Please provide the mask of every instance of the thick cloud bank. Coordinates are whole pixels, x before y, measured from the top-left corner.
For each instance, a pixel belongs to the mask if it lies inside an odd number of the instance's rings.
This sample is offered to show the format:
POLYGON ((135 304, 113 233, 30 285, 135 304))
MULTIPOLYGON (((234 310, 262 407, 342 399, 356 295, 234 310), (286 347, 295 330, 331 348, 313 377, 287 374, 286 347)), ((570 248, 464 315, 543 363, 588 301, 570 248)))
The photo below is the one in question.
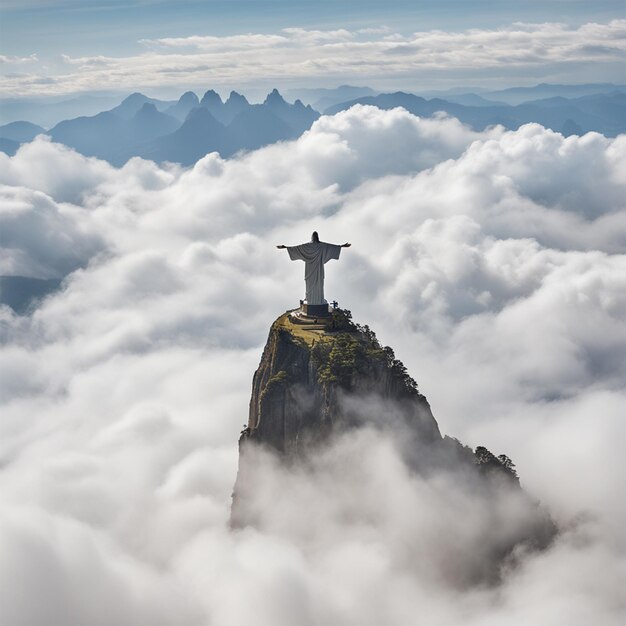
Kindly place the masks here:
MULTIPOLYGON (((474 133, 452 119, 420 120, 403 111, 356 107, 331 118, 323 117, 299 139, 225 161, 211 153, 189 171, 133 159, 120 170, 39 138, 11 158, 0 154, 2 274, 64 278, 63 288, 27 317, 1 310, 0 533, 0 622, 12 626, 273 624, 277 625, 534 624, 620 624, 626 614, 625 459, 626 256, 626 137, 562 136, 536 125, 474 133), (496 587, 458 587, 454 573, 468 565, 492 526, 469 491, 445 474, 419 478, 406 469, 394 439, 367 432, 337 442, 309 467, 287 474, 271 459, 259 456, 258 526, 230 533, 227 524, 237 461, 236 438, 246 418, 251 381, 270 322, 302 297, 302 269, 274 245, 302 243, 315 228, 325 241, 354 243, 327 271, 327 292, 395 349, 429 399, 443 432, 514 458, 526 490, 545 505, 564 531, 547 552, 520 554, 496 587)), ((512 525, 521 523, 514 499, 500 513, 512 525)))

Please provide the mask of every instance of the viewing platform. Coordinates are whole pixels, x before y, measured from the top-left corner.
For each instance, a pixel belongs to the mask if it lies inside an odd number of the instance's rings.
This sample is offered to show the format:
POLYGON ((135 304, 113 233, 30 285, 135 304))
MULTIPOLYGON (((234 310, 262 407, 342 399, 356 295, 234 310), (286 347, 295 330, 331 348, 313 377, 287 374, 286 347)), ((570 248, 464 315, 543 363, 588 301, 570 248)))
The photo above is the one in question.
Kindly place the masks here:
POLYGON ((292 323, 306 326, 312 329, 316 328, 323 329, 327 328, 332 323, 332 311, 338 307, 336 300, 330 304, 326 303, 313 305, 309 304, 304 301, 300 301, 300 307, 290 312, 289 317, 292 323))

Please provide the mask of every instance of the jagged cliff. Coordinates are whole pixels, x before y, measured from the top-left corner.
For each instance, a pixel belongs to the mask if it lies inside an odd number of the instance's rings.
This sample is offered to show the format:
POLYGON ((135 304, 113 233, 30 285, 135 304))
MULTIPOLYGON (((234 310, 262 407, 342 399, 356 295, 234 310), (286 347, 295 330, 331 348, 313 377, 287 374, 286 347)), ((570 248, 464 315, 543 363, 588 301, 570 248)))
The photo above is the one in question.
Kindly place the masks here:
MULTIPOLYGON (((549 515, 521 488, 513 462, 505 455, 496 456, 481 445, 473 451, 455 439, 442 435, 426 399, 391 348, 383 347, 369 328, 353 323, 349 311, 336 310, 328 320, 305 320, 304 324, 288 312, 277 319, 272 326, 259 366, 254 376, 248 423, 239 440, 239 468, 233 495, 231 526, 235 528, 251 525, 263 529, 269 511, 282 496, 280 484, 274 484, 274 496, 268 496, 268 485, 272 484, 272 467, 282 467, 282 482, 293 475, 302 477, 319 456, 333 449, 334 437, 340 442, 353 435, 359 427, 366 427, 390 440, 408 471, 441 485, 447 485, 467 509, 468 519, 482 518, 485 530, 471 555, 457 553, 450 561, 448 575, 455 585, 497 582, 505 565, 510 565, 525 549, 542 549, 557 533, 549 515)), ((450 537, 446 550, 454 555, 455 537, 450 537)), ((314 517, 317 502, 307 502, 314 517)), ((369 455, 365 446, 360 453, 369 455)))
POLYGON ((418 392, 416 384, 389 347, 382 348, 371 329, 351 323, 349 312, 336 310, 328 325, 303 326, 294 322, 288 313, 281 316, 272 325, 259 367, 254 375, 248 425, 243 432, 241 441, 258 441, 287 456, 297 456, 301 449, 335 431, 383 417, 364 410, 364 404, 385 403, 393 406, 393 416, 386 416, 395 422, 402 422, 418 433, 422 441, 431 443, 441 440, 441 435, 426 398, 418 392))

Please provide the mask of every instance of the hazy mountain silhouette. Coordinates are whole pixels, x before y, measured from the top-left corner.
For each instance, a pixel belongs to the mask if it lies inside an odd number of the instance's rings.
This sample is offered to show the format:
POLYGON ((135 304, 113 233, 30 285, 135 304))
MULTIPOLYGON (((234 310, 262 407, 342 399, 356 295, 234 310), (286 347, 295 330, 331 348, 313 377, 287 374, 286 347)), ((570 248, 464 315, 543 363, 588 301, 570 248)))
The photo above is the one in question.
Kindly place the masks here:
POLYGON ((47 131, 42 127, 27 121, 15 121, 0 127, 0 152, 13 156, 19 148, 20 144, 32 141, 38 135, 47 131))
MULTIPOLYGON (((496 90, 474 87, 456 87, 445 90, 421 90, 414 93, 427 99, 440 98, 450 102, 472 106, 499 105, 508 105, 513 106, 533 101, 555 97, 572 98, 577 98, 589 95, 608 94, 617 91, 626 92, 626 85, 618 85, 611 83, 596 83, 572 85, 565 85, 543 83, 535 86, 514 87, 496 90)), ((345 98, 344 101, 350 100, 354 98, 345 98)), ((358 94, 363 95, 376 95, 374 94, 358 94)))
POLYGON ((1 126, 0 127, 0 138, 8 139, 18 143, 30 142, 38 135, 46 132, 46 129, 40 126, 27 121, 17 121, 1 126))
POLYGON ((436 98, 429 100, 416 95, 401 92, 370 97, 365 97, 336 105, 326 110, 325 114, 331 115, 357 104, 367 104, 376 106, 382 109, 401 107, 416 115, 428 117, 439 111, 447 113, 477 130, 481 130, 489 126, 500 124, 509 129, 516 129, 523 124, 534 122, 560 132, 567 121, 569 130, 575 127, 580 128, 582 132, 595 131, 611 136, 626 132, 626 117, 624 113, 626 102, 626 94, 621 92, 606 94, 597 94, 574 99, 563 98, 533 101, 515 106, 503 105, 479 106, 470 106, 459 104, 436 98))
POLYGON ((147 103, 154 105, 157 110, 164 110, 175 104, 174 102, 166 101, 148 97, 138 92, 136 92, 125 98, 118 106, 117 106, 110 110, 110 112, 124 119, 130 119, 147 103))
POLYGON ((287 140, 299 135, 296 131, 267 107, 262 105, 253 105, 238 115, 229 126, 230 136, 230 143, 224 156, 229 156, 242 149, 251 150, 283 140, 287 140))
MULTIPOLYGON (((218 120, 205 105, 193 109, 181 127, 169 135, 161 137, 142 147, 138 155, 158 162, 167 161, 178 162, 185 166, 193 164, 207 153, 216 151, 223 157, 229 157, 241 150, 252 150, 282 140, 290 139, 296 134, 292 127, 278 117, 265 105, 248 105, 226 126, 218 120)), ((215 99, 210 104, 215 111, 215 99)))
POLYGON ((18 120, 27 120, 45 127, 49 128, 61 121, 79 116, 94 115, 119 103, 121 95, 96 96, 92 95, 83 95, 74 98, 57 100, 59 98, 11 98, 3 99, 0 109, 0 123, 6 123, 18 120))
MULTIPOLYGON (((224 158, 243 150, 252 150, 275 142, 297 138, 310 127, 321 114, 298 99, 292 105, 274 88, 261 104, 252 104, 242 95, 233 90, 225 102, 216 91, 209 89, 200 100, 194 92, 186 92, 175 102, 150 98, 140 93, 133 93, 112 109, 90 116, 84 116, 61 122, 48 131, 53 140, 65 144, 86 155, 104 159, 116 165, 121 165, 133 156, 190 165, 209 152, 216 151, 224 158)), ((529 122, 536 122, 567 135, 595 131, 611 136, 626 132, 626 93, 615 86, 607 85, 540 85, 497 92, 480 91, 480 95, 456 90, 450 92, 449 99, 424 97, 404 92, 362 96, 335 104, 324 111, 331 115, 355 104, 368 104, 388 109, 400 106, 414 114, 428 118, 440 110, 479 130, 498 123, 511 130, 529 122), (508 93, 511 98, 563 91, 575 93, 612 88, 616 88, 610 93, 594 93, 572 98, 559 95, 514 105, 487 100, 500 93, 508 93)), ((45 129, 28 122, 17 122, 0 128, 0 150, 13 155, 22 141, 29 141, 45 129)), ((343 94, 374 93, 368 88, 344 86, 333 90, 303 90, 310 98, 325 93, 320 101, 343 94)))
POLYGON ((374 90, 369 87, 363 87, 343 85, 336 88, 311 88, 293 89, 285 91, 285 96, 291 100, 299 99, 305 104, 310 104, 315 111, 323 111, 333 105, 360 97, 377 95, 379 92, 374 90))
POLYGON ((14 156, 18 149, 21 143, 9 139, 0 137, 0 151, 10 156, 14 156))
POLYGON ((87 156, 95 156, 103 159, 109 160, 121 150, 126 140, 126 121, 111 111, 106 111, 91 117, 81 117, 61 122, 49 131, 52 140, 69 146, 87 156))
POLYGON ((300 100, 297 100, 291 105, 286 102, 276 88, 266 97, 263 105, 277 117, 291 127, 295 134, 294 136, 298 136, 310 128, 314 121, 319 118, 320 114, 309 105, 305 106, 300 100))
POLYGON ((583 134, 582 128, 571 119, 567 119, 564 123, 560 131, 560 132, 564 137, 568 137, 572 135, 577 135, 579 136, 583 134))
MULTIPOLYGON (((608 129, 607 135, 611 136, 625 132, 626 122, 626 92, 617 91, 607 94, 594 94, 571 99, 560 97, 551 98, 528 103, 545 109, 552 108, 557 110, 563 115, 568 107, 573 107, 585 115, 589 116, 586 126, 603 125, 608 129)), ((585 128, 584 119, 574 119, 585 128)))
POLYGON ((126 123, 127 131, 125 144, 115 153, 110 156, 109 161, 116 165, 123 165, 130 157, 137 156, 142 146, 149 144, 152 140, 175 131, 180 127, 180 120, 168 114, 159 112, 153 103, 145 102, 133 117, 126 123))
POLYGON ((410 93, 400 92, 385 94, 380 94, 376 96, 368 96, 362 97, 346 102, 337 104, 324 111, 324 114, 333 115, 356 104, 372 105, 382 109, 391 109, 397 107, 401 107, 416 115, 428 117, 438 111, 447 110, 450 108, 457 108, 461 110, 466 107, 458 105, 439 99, 428 100, 419 96, 410 93))
POLYGON ((224 104, 219 94, 214 90, 210 88, 203 96, 200 102, 200 105, 208 110, 214 118, 221 122, 221 120, 223 105, 224 104))
POLYGON ((176 104, 173 105, 164 110, 165 113, 174 117, 181 122, 184 121, 191 110, 199 105, 199 100, 196 94, 190 91, 183 94, 179 99, 176 104))
POLYGON ((223 110, 223 116, 222 118, 224 123, 228 124, 240 114, 252 106, 244 96, 232 90, 224 105, 223 110))
POLYGON ((180 126, 179 121, 174 117, 165 113, 159 112, 153 103, 145 103, 133 117, 130 129, 133 134, 133 140, 138 141, 143 141, 151 139, 158 136, 172 132, 180 126))
POLYGON ((168 161, 180 163, 185 166, 191 165, 208 153, 213 151, 224 152, 227 139, 224 125, 217 120, 206 107, 201 106, 192 109, 185 121, 179 128, 172 133, 158 138, 138 149, 136 155, 159 162, 168 161))
POLYGON ((626 85, 618 85, 611 83, 603 83, 568 85, 542 83, 534 86, 505 88, 507 89, 481 92, 481 95, 485 98, 492 100, 497 100, 510 105, 516 105, 536 100, 556 97, 575 98, 592 95, 607 94, 617 91, 626 92, 626 85))
POLYGON ((452 103, 468 106, 484 107, 485 106, 505 106, 506 103, 486 98, 481 95, 469 92, 471 93, 452 94, 445 96, 439 96, 433 95, 427 96, 420 94, 424 97, 429 97, 434 98, 438 97, 452 103))
POLYGON ((239 114, 252 106, 244 96, 234 91, 231 92, 227 100, 224 103, 218 93, 213 90, 208 90, 204 95, 199 105, 207 108, 214 117, 223 124, 227 125, 239 114))
POLYGON ((82 117, 62 122, 55 126, 49 133, 53 140, 64 144, 87 156, 96 156, 117 165, 122 164, 136 153, 134 147, 144 144, 162 135, 169 134, 179 126, 180 122, 170 115, 159 112, 150 100, 135 97, 142 94, 134 94, 112 110, 90 117, 82 117))
MULTIPOLYGON (((319 113, 298 100, 293 104, 286 102, 277 90, 273 90, 262 104, 251 105, 243 95, 232 91, 225 103, 215 90, 208 90, 200 101, 193 92, 185 92, 177 102, 172 104, 134 93, 113 109, 91 117, 81 117, 59 123, 49 133, 53 140, 67 145, 88 156, 96 156, 119 166, 135 155, 161 162, 168 161, 190 165, 209 152, 218 151, 222 157, 229 157, 241 150, 249 150, 280 141, 299 137, 319 117, 319 113)), ((15 146, 7 145, 7 150, 12 150, 15 146)))

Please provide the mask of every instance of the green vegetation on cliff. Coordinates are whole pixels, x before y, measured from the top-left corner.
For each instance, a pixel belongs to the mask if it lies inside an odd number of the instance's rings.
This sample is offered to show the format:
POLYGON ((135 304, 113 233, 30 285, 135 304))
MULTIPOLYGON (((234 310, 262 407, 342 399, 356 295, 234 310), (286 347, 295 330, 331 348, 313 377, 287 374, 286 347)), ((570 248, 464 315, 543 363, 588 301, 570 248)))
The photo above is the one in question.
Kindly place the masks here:
POLYGON ((316 369, 318 383, 322 385, 335 384, 350 391, 353 382, 358 376, 371 374, 378 370, 388 370, 394 379, 403 385, 408 393, 419 395, 417 383, 409 374, 403 363, 395 357, 393 349, 388 346, 382 346, 373 330, 366 325, 361 325, 352 321, 352 315, 349 310, 335 309, 327 326, 311 328, 293 323, 287 314, 277 320, 277 331, 289 333, 291 339, 310 352, 311 359, 316 369))
MULTIPOLYGON (((376 394, 387 401, 401 401, 403 397, 413 403, 416 413, 411 419, 418 424, 421 418, 416 417, 422 410, 426 416, 427 431, 439 433, 426 399, 419 393, 417 384, 401 361, 396 358, 392 348, 382 345, 369 326, 355 323, 349 310, 335 308, 329 322, 309 325, 299 324, 287 312, 273 323, 259 369, 255 375, 249 423, 244 436, 254 434, 280 450, 284 450, 295 447, 302 431, 322 431, 331 424, 337 425, 345 418, 336 392, 357 396, 376 394), (302 404, 301 397, 308 398, 306 406, 302 404)), ((502 476, 518 483, 514 462, 505 455, 496 456, 481 445, 474 452, 457 441, 455 447, 467 450, 463 455, 483 476, 502 476)))
POLYGON ((485 475, 498 474, 513 480, 519 482, 518 475, 513 462, 507 455, 502 454, 497 457, 484 446, 478 446, 474 452, 475 458, 475 463, 480 471, 485 475))

